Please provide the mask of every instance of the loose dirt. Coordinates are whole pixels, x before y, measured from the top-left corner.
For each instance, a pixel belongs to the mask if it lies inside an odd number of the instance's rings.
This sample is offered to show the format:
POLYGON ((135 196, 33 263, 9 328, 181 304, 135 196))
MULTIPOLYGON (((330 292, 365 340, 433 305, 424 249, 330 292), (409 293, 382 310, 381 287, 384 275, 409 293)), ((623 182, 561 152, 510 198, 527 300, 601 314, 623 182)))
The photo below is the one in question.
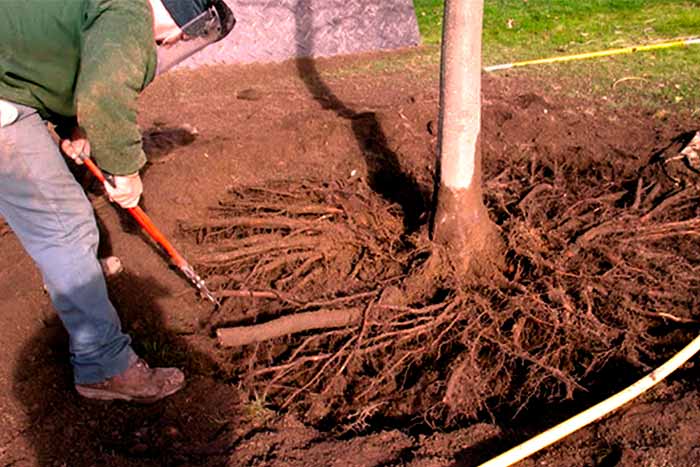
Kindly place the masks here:
MULTIPOLYGON (((218 311, 202 300, 130 220, 106 202, 85 174, 75 173, 87 187, 103 231, 101 253, 120 255, 127 271, 110 281, 111 294, 136 348, 152 364, 181 365, 190 377, 187 388, 167 401, 144 407, 81 400, 72 390, 65 335, 42 289, 41 278, 12 233, 0 226, 0 343, 5 350, 0 366, 0 466, 441 466, 474 466, 621 389, 688 342, 698 330, 698 173, 675 156, 692 135, 696 122, 676 116, 545 94, 540 83, 518 75, 485 76, 482 137, 485 201, 506 242, 506 269, 501 280, 462 287, 451 274, 448 262, 427 235, 435 161, 438 95, 437 67, 427 66, 378 73, 346 72, 366 68, 377 55, 266 66, 216 67, 174 74, 154 83, 142 97, 140 121, 150 162, 145 172, 144 207, 224 300, 218 311), (230 348, 217 346, 214 330, 267 323, 275 338, 230 348), (289 315, 305 312, 312 329, 289 334, 289 315), (351 327, 321 327, 340 316, 351 327)), ((696 421, 700 413, 697 370, 689 365, 637 402, 521 464, 525 466, 691 466, 700 464, 696 421)), ((410 59, 415 51, 390 56, 410 59)))

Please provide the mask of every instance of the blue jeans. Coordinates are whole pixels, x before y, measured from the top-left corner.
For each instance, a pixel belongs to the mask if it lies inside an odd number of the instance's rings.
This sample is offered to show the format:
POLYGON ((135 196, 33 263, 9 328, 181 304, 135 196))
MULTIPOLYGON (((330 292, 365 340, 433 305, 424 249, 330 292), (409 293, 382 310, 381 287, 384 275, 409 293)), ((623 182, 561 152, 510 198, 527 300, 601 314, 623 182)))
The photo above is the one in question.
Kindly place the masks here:
POLYGON ((76 384, 89 384, 99 382, 123 372, 133 354, 128 336, 122 332, 120 320, 108 296, 104 277, 96 254, 99 237, 93 210, 83 190, 69 171, 66 163, 44 122, 35 109, 16 104, 20 116, 14 123, 0 129, 0 216, 4 217, 40 270, 53 304, 69 334, 71 359, 76 384))

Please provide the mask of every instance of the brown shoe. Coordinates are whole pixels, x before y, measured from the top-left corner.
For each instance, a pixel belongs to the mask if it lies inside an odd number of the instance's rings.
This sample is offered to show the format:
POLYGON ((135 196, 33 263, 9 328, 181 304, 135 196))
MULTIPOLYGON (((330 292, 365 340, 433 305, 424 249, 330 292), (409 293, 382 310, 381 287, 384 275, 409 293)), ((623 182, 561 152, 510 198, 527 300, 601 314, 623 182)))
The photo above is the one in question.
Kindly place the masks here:
POLYGON ((185 385, 185 376, 178 368, 149 368, 146 362, 139 358, 134 361, 127 370, 118 375, 96 384, 75 384, 76 390, 82 396, 90 399, 105 400, 122 400, 140 403, 153 403, 175 393, 185 385))

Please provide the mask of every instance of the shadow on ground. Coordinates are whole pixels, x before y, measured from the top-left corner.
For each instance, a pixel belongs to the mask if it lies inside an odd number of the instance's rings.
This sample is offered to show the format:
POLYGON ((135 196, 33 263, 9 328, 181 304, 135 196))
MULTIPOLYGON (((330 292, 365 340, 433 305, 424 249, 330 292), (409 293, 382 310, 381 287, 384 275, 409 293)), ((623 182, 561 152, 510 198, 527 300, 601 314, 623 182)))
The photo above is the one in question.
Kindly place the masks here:
MULTIPOLYGON (((368 185, 377 193, 389 201, 396 203, 402 208, 404 216, 404 226, 406 233, 415 232, 424 221, 430 195, 414 178, 403 170, 397 153, 389 147, 387 137, 379 121, 375 112, 369 111, 358 112, 345 104, 323 80, 312 58, 301 58, 296 60, 298 74, 313 98, 326 110, 332 110, 341 118, 349 121, 359 148, 364 156, 367 168, 368 185)), ((314 41, 313 16, 305 13, 312 10, 312 0, 298 0, 295 11, 297 56, 303 57, 314 49, 314 41)))
MULTIPOLYGON (((210 358, 194 349, 180 336, 169 330, 165 323, 164 312, 156 302, 168 292, 152 277, 140 277, 132 273, 125 272, 110 281, 110 293, 120 314, 125 329, 132 337, 135 350, 153 366, 177 366, 183 368, 188 377, 188 386, 179 393, 153 405, 141 406, 118 402, 101 402, 82 399, 74 392, 68 352, 67 335, 56 317, 47 318, 42 329, 28 340, 15 367, 14 380, 14 395, 24 405, 27 416, 26 428, 19 435, 26 439, 35 453, 32 457, 41 467, 81 465, 132 466, 177 465, 188 463, 223 465, 236 441, 232 437, 231 423, 236 397, 227 386, 215 383, 210 377, 216 370, 210 358)), ((9 465, 21 465, 22 459, 12 459, 9 465)))

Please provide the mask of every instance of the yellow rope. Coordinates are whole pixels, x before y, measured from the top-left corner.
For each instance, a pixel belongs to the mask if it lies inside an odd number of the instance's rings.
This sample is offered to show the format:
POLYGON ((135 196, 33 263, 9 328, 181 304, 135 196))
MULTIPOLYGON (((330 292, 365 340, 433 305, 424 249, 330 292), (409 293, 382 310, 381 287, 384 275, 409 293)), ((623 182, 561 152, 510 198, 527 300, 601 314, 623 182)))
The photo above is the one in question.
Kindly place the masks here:
POLYGON ((523 443, 479 466, 480 467, 508 467, 530 455, 552 444, 594 421, 599 419, 642 394, 662 380, 686 362, 700 350, 700 336, 698 336, 668 361, 632 385, 596 405, 523 443))
POLYGON ((700 38, 692 38, 690 39, 669 41, 655 44, 641 45, 591 52, 569 55, 522 61, 485 67, 484 70, 489 72, 531 65, 543 64, 559 62, 563 62, 586 59, 595 58, 653 50, 685 46, 696 44, 700 44, 700 38))

